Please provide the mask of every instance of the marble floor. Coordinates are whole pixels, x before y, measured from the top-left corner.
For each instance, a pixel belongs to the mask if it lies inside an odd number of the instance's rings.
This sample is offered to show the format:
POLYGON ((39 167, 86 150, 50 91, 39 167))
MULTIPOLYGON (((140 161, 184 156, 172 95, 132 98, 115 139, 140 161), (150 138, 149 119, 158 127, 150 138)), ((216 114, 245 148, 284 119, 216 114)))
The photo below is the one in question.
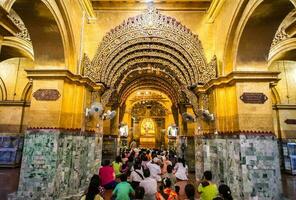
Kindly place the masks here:
MULTIPOLYGON (((7 198, 7 194, 16 191, 18 185, 19 175, 19 168, 0 168, 0 200, 6 200, 7 198)), ((286 174, 282 174, 283 184, 283 188, 285 196, 286 197, 290 200, 292 200, 296 199, 296 176, 294 176, 286 174)), ((179 182, 178 184, 179 184, 181 189, 180 193, 180 199, 184 199, 185 195, 183 190, 182 191, 182 187, 183 189, 188 182, 179 182)), ((111 190, 106 192, 106 198, 104 199, 110 199, 111 194, 111 190)))

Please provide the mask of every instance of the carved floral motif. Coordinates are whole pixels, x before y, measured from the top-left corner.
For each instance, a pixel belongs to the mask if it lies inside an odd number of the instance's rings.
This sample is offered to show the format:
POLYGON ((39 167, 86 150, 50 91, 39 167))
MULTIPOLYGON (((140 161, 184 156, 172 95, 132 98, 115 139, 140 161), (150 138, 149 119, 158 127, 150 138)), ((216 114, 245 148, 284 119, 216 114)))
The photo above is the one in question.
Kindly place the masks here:
POLYGON ((129 71, 129 67, 139 62, 143 62, 160 63, 167 67, 167 69, 172 68, 175 73, 184 85, 191 85, 195 83, 207 81, 206 77, 212 69, 213 63, 207 64, 202 47, 197 35, 193 34, 189 29, 182 25, 173 18, 161 14, 155 9, 148 9, 146 12, 138 16, 130 18, 110 31, 103 39, 92 62, 85 62, 85 75, 96 81, 102 82, 109 86, 115 87, 115 84, 121 74, 129 71))
MULTIPOLYGON (((178 101, 182 99, 182 88, 199 83, 205 83, 217 77, 217 58, 215 57, 207 64, 201 43, 197 35, 193 34, 189 29, 173 18, 160 14, 158 10, 153 8, 145 11, 143 14, 130 18, 106 34, 98 48, 96 55, 92 61, 85 55, 83 61, 84 75, 95 81, 104 83, 107 87, 116 88, 119 96, 124 97, 126 92, 132 91, 134 87, 138 87, 142 85, 148 85, 141 82, 150 83, 156 87, 162 87, 156 84, 160 81, 164 88, 172 88, 165 92, 178 101)), ((185 91, 187 99, 197 105, 198 104, 196 94, 191 95, 192 91, 185 91)))
POLYGON ((31 42, 30 36, 28 31, 20 17, 12 10, 11 10, 10 14, 8 16, 21 31, 20 32, 16 34, 16 36, 29 42, 31 42))

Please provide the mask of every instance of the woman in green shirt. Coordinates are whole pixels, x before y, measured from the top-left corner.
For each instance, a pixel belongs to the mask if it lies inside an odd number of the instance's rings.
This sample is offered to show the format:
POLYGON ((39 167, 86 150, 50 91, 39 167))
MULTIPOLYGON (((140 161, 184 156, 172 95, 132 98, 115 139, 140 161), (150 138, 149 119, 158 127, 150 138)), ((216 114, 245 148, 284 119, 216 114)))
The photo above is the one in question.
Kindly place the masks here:
POLYGON ((115 174, 117 178, 120 177, 121 173, 121 169, 122 165, 121 158, 120 156, 117 156, 115 161, 112 162, 112 166, 115 172, 115 174))

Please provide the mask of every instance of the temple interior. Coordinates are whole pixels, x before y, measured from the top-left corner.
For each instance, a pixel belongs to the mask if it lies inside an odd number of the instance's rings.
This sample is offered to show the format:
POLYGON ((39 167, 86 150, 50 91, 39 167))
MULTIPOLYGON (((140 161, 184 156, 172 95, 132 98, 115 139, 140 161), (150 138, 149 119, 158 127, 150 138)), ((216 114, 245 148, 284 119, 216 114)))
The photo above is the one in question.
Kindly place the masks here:
POLYGON ((0 0, 0 183, 0 199, 22 200, 27 199, 80 199, 79 194, 87 188, 90 179, 98 170, 104 160, 112 160, 134 141, 139 148, 165 150, 171 150, 184 157, 193 181, 201 179, 205 170, 212 170, 216 183, 223 182, 230 187, 234 199, 248 200, 252 199, 267 200, 296 199, 296 8, 296 0, 96 0, 0 0))

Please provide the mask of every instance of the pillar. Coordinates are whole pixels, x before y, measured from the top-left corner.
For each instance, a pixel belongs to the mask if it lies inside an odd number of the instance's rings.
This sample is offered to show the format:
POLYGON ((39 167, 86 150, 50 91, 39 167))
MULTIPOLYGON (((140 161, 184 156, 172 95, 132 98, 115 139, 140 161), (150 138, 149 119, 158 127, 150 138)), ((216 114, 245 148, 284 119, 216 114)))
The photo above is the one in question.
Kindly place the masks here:
POLYGON ((90 106, 91 96, 91 90, 95 88, 95 84, 81 77, 75 77, 78 79, 72 79, 73 75, 70 72, 62 70, 50 70, 45 72, 44 70, 30 70, 28 75, 33 81, 31 106, 29 112, 28 128, 25 133, 24 147, 22 161, 18 191, 14 194, 10 195, 10 199, 62 199, 66 197, 78 195, 82 192, 87 185, 90 178, 97 170, 100 159, 102 141, 98 134, 96 134, 96 128, 85 120, 85 108, 90 106))
POLYGON ((281 199, 282 192, 277 141, 274 132, 272 117, 271 91, 269 87, 270 82, 277 82, 277 73, 269 72, 234 72, 225 77, 221 77, 205 87, 200 87, 198 92, 207 92, 209 95, 210 112, 215 112, 215 118, 214 128, 209 124, 205 126, 201 133, 195 136, 196 160, 196 171, 201 179, 202 171, 211 170, 214 174, 214 181, 218 183, 222 181, 230 186, 235 199, 247 199, 259 197, 257 199, 281 199))

